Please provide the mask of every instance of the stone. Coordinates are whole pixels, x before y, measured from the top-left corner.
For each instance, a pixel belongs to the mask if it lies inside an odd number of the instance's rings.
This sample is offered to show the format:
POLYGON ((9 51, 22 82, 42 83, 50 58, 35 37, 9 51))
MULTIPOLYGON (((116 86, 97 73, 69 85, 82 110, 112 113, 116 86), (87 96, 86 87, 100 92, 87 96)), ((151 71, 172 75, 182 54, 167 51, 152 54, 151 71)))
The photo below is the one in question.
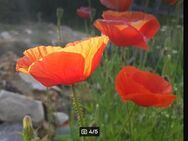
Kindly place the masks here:
POLYGON ((23 117, 26 115, 30 115, 32 119, 34 124, 37 124, 42 122, 43 121, 44 121, 45 116, 44 109, 43 105, 41 101, 31 99, 23 95, 3 90, 0 90, 0 120, 3 121, 22 121, 23 117))
MULTIPOLYGON (((19 75, 21 79, 29 84, 30 84, 30 85, 33 90, 43 91, 47 91, 48 90, 47 87, 46 87, 37 81, 30 75, 22 73, 19 73, 19 75)), ((57 90, 55 91, 61 92, 61 89, 58 87, 56 86, 52 86, 54 87, 50 87, 50 89, 57 90)))
POLYGON ((22 141, 22 139, 20 135, 17 133, 22 131, 22 125, 19 123, 2 123, 4 124, 0 124, 0 141, 22 141))
POLYGON ((2 33, 0 34, 3 39, 6 40, 11 40, 12 38, 12 37, 9 32, 5 31, 2 31, 4 32, 0 32, 2 33))
POLYGON ((32 34, 33 33, 31 29, 25 29, 25 32, 28 34, 32 34))
POLYGON ((42 84, 38 82, 30 75, 22 73, 19 73, 19 75, 21 78, 21 79, 30 84, 33 89, 35 90, 36 88, 36 90, 45 91, 47 90, 47 87, 43 86, 42 84))
POLYGON ((65 124, 67 121, 68 123, 69 118, 70 117, 66 114, 62 112, 56 112, 54 113, 53 113, 55 121, 55 123, 57 126, 61 126, 65 124))
POLYGON ((55 123, 57 127, 55 132, 55 136, 54 138, 58 140, 59 139, 63 136, 61 135, 66 135, 70 134, 71 129, 70 131, 69 121, 67 120, 69 120, 69 116, 66 114, 62 112, 57 112, 53 113, 53 114, 55 118, 55 123))

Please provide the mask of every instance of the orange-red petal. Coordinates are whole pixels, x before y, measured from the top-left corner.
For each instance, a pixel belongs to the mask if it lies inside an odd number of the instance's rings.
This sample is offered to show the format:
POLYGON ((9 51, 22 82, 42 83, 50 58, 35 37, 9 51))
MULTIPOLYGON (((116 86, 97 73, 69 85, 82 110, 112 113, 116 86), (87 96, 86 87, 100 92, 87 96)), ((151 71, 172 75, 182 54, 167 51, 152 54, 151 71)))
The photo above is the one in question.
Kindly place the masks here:
POLYGON ((86 19, 90 18, 92 11, 93 10, 89 7, 80 7, 79 10, 78 8, 76 12, 78 16, 84 19, 86 19))
POLYGON ((46 57, 41 61, 38 61, 33 64, 30 70, 30 73, 33 77, 44 85, 49 87, 52 86, 59 84, 63 84, 66 85, 78 82, 83 80, 86 78, 83 76, 84 68, 84 64, 85 62, 83 57, 79 54, 63 52, 57 52, 59 53, 52 54, 46 57))
POLYGON ((46 46, 41 46, 29 49, 24 52, 25 56, 21 58, 17 61, 16 70, 22 72, 30 74, 37 80, 46 86, 51 86, 59 84, 64 84, 66 85, 75 83, 86 79, 91 75, 98 65, 101 59, 104 50, 108 42, 108 37, 106 36, 100 36, 96 37, 90 38, 84 40, 78 41, 68 44, 65 48, 59 47, 46 46))
POLYGON ((28 73, 28 69, 31 64, 34 63, 26 56, 24 56, 20 58, 17 60, 16 69, 16 71, 25 72, 23 73, 28 73))
POLYGON ((23 52, 24 56, 19 59, 18 60, 16 66, 16 70, 21 72, 28 73, 29 73, 28 70, 29 72, 29 67, 36 61, 40 60, 45 57, 49 55, 50 54, 58 52, 62 50, 62 48, 57 46, 56 47, 46 46, 38 46, 40 47, 35 47, 27 50, 23 52))
POLYGON ((153 37, 157 32, 160 28, 160 24, 155 16, 142 12, 134 11, 119 12, 113 11, 107 10, 109 11, 104 11, 102 15, 104 19, 109 20, 121 20, 125 22, 126 22, 135 28, 140 32, 147 38, 149 39, 153 37))
POLYGON ((108 36, 109 38, 115 45, 120 46, 125 46, 123 47, 130 46, 134 46, 140 48, 147 49, 148 47, 148 45, 146 43, 146 39, 137 29, 130 25, 122 21, 107 20, 103 20, 99 19, 97 20, 96 20, 94 24, 97 29, 101 31, 104 35, 108 36))
POLYGON ((107 7, 108 8, 115 10, 121 11, 125 11, 128 10, 131 5, 133 1, 134 0, 100 0, 101 4, 107 7))
POLYGON ((171 93, 172 89, 172 87, 170 83, 163 78, 156 74, 149 72, 142 71, 138 71, 137 73, 136 71, 132 77, 133 80, 138 83, 142 85, 148 90, 153 93, 159 93, 166 94, 171 93))
POLYGON ((115 85, 117 92, 124 101, 126 101, 130 100, 141 106, 150 106, 163 107, 167 107, 175 100, 176 96, 172 95, 171 96, 172 88, 171 84, 162 78, 158 75, 153 73, 142 71, 136 68, 131 66, 126 66, 128 67, 125 67, 120 71, 116 77, 115 84, 115 85))
POLYGON ((176 4, 177 0, 165 0, 166 2, 172 5, 176 4))
POLYGON ((126 101, 130 100, 134 102, 135 104, 146 107, 150 107, 152 106, 157 107, 161 107, 166 108, 170 106, 174 101, 176 98, 176 96, 172 95, 155 94, 147 94, 141 93, 137 93, 135 94, 131 94, 123 97, 123 100, 126 101))
POLYGON ((84 75, 88 76, 89 75, 94 71, 99 63, 100 60, 102 56, 104 50, 109 40, 109 38, 108 37, 103 35, 104 36, 99 36, 74 42, 70 43, 63 49, 65 52, 69 52, 81 54, 84 57, 85 61, 84 71, 84 75))

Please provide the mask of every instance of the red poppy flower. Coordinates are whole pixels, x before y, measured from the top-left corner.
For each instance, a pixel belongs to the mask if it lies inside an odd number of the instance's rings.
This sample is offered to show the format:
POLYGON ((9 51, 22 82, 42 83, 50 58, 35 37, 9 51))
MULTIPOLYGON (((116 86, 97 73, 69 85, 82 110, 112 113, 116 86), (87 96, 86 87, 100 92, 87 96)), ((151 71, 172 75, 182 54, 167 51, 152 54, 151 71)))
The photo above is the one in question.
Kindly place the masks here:
POLYGON ((90 18, 90 17, 92 13, 92 8, 88 7, 79 7, 81 8, 77 9, 76 14, 77 12, 77 15, 84 19, 86 19, 90 18))
POLYGON ((99 37, 95 37, 80 41, 74 42, 69 44, 64 48, 60 47, 46 46, 41 46, 29 49, 24 52, 24 56, 18 60, 16 66, 16 70, 22 72, 30 74, 37 80, 47 87, 53 86, 59 84, 69 85, 86 79, 92 74, 98 65, 101 59, 104 50, 106 46, 108 41, 108 37, 104 36, 97 36, 99 37))
POLYGON ((176 0, 165 0, 166 2, 172 5, 176 4, 176 0))
POLYGON ((151 38, 156 34, 160 27, 160 25, 157 19, 152 15, 146 13, 140 12, 119 12, 109 11, 105 11, 102 15, 104 19, 100 19, 96 20, 94 24, 96 28, 102 32, 103 34, 107 35, 114 44, 120 46, 133 46, 146 49, 148 48, 147 41, 147 40, 151 38))
POLYGON ((134 1, 132 0, 100 0, 101 4, 105 6, 110 9, 120 11, 124 11, 128 10, 128 9, 132 3, 134 1))
POLYGON ((153 73, 149 72, 142 71, 136 68, 131 66, 127 66, 122 69, 116 77, 115 84, 116 89, 121 98, 125 101, 126 101, 130 100, 139 105, 149 107, 147 106, 164 107, 168 107, 176 98, 176 96, 172 95, 171 96, 172 91, 172 87, 170 83, 158 75, 153 73))

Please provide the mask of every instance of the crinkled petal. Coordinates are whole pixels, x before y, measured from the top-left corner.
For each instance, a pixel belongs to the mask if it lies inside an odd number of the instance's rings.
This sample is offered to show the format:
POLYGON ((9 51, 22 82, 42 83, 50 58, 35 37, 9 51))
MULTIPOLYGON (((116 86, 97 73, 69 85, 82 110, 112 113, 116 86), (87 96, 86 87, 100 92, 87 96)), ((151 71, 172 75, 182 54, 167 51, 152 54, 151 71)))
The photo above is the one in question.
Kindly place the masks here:
POLYGON ((91 74, 92 70, 93 72, 97 66, 98 65, 101 58, 104 50, 109 40, 107 36, 97 36, 99 37, 95 37, 88 39, 83 40, 78 42, 78 41, 68 44, 64 49, 65 52, 69 52, 81 54, 84 58, 85 60, 84 75, 88 75, 91 74), (95 61, 94 57, 96 57, 97 55, 97 61, 95 61), (93 60, 94 58, 94 62, 93 60))
POLYGON ((92 9, 88 7, 79 7, 81 8, 77 9, 76 14, 77 12, 77 15, 84 19, 88 19, 91 15, 92 11, 91 13, 92 9))
POLYGON ((167 81, 158 75, 153 73, 141 71, 140 70, 134 74, 132 78, 133 80, 141 85, 142 85, 147 89, 153 93, 158 93, 167 94, 172 92, 172 85, 167 81))
POLYGON ((120 46, 125 46, 123 47, 130 46, 134 46, 139 48, 148 49, 148 45, 146 43, 145 37, 135 28, 132 26, 121 21, 105 20, 97 19, 94 24, 97 29, 101 31, 104 35, 108 36, 109 38, 115 45, 120 46))
POLYGON ((96 36, 98 37, 89 38, 84 40, 78 41, 68 44, 65 48, 48 46, 47 47, 43 46, 41 46, 29 49, 24 52, 25 56, 19 59, 16 66, 17 71, 19 71, 31 74, 33 77, 46 86, 51 86, 59 84, 64 84, 66 85, 75 83, 84 80, 89 77, 94 70, 95 70, 99 63, 101 59, 104 50, 109 40, 107 36, 96 36))
POLYGON ((128 67, 125 67, 120 71, 116 77, 115 82, 115 84, 116 90, 119 96, 125 101, 132 101, 139 105, 144 106, 167 107, 176 99, 176 96, 172 95, 172 88, 170 83, 166 81, 158 75, 153 73, 147 72, 142 71, 136 68, 131 66, 126 66, 128 67))
POLYGON ((59 53, 52 54, 46 57, 39 61, 37 61, 32 65, 30 67, 29 73, 30 71, 30 73, 33 77, 44 85, 48 87, 53 86, 58 84, 62 84, 67 85, 81 81, 85 79, 84 75, 83 77, 84 65, 84 59, 81 55, 73 53, 61 52, 57 52, 59 53))
POLYGON ((133 11, 119 12, 113 11, 107 10, 109 11, 104 11, 102 15, 104 19, 109 20, 120 20, 126 22, 135 28, 140 32, 147 38, 149 39, 153 37, 159 30, 160 28, 160 24, 155 16, 143 12, 133 11))
POLYGON ((138 105, 144 106, 147 107, 152 107, 150 106, 157 107, 161 107, 166 108, 172 104, 176 98, 176 96, 172 95, 155 94, 150 94, 138 93, 134 94, 136 93, 130 95, 126 95, 122 98, 124 101, 128 101, 128 100, 132 101, 138 105))
POLYGON ((115 10, 121 11, 125 11, 128 10, 131 5, 133 1, 134 0, 100 0, 101 4, 107 7, 108 8, 115 10))
POLYGON ((24 54, 26 56, 24 56, 19 59, 18 60, 16 66, 16 70, 24 73, 29 73, 28 71, 31 64, 35 63, 34 62, 39 60, 47 56, 47 55, 61 51, 64 48, 59 47, 45 46, 39 46, 37 47, 31 48, 25 51, 24 54))

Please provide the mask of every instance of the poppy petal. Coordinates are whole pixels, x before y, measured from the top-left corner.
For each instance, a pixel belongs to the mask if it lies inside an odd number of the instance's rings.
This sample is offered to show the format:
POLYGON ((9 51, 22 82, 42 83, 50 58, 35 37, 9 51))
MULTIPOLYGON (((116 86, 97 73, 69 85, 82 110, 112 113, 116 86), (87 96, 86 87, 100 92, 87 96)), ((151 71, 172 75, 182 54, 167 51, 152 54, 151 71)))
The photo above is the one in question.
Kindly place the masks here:
POLYGON ((47 87, 59 84, 63 84, 67 85, 75 83, 87 79, 96 68, 98 65, 102 56, 104 50, 109 40, 107 36, 96 36, 98 37, 89 38, 84 40, 78 41, 68 44, 67 44, 65 48, 59 47, 46 46, 41 46, 29 49, 24 52, 25 56, 19 59, 16 66, 17 71, 19 71, 31 74, 33 77, 47 87))
POLYGON ((108 8, 115 10, 121 11, 125 11, 128 10, 128 9, 132 3, 134 1, 132 0, 100 0, 101 4, 107 7, 108 8))
POLYGON ((153 93, 158 93, 167 94, 172 92, 172 87, 170 83, 158 75, 153 73, 141 71, 140 70, 134 74, 132 78, 134 81, 142 85, 147 89, 151 91, 153 93))
POLYGON ((77 42, 77 41, 67 45, 66 46, 64 49, 65 52, 68 52, 80 54, 84 57, 85 61, 84 73, 86 76, 90 74, 91 74, 92 71, 94 71, 98 64, 98 63, 102 56, 104 50, 109 40, 108 37, 103 35, 103 36, 88 39, 77 42), (93 59, 98 59, 95 61, 93 61, 93 59), (95 63, 92 63, 93 62, 95 63))
POLYGON ((177 0, 165 0, 166 2, 172 5, 176 4, 177 0))
POLYGON ((115 82, 116 89, 118 93, 121 97, 124 97, 124 95, 128 95, 134 93, 150 93, 150 91, 146 89, 143 85, 141 85, 133 80, 132 78, 135 73, 139 71, 134 67, 130 66, 126 67, 124 67, 118 74, 116 77, 115 82))
POLYGON ((41 60, 36 62, 31 66, 29 71, 30 73, 33 77, 44 85, 48 87, 53 86, 59 84, 63 84, 67 85, 73 83, 83 80, 84 80, 83 74, 84 68, 84 59, 81 55, 73 53, 61 52, 60 52, 53 54, 49 55, 41 60))
POLYGON ((115 82, 115 84, 116 90, 119 96, 125 101, 131 100, 132 101, 139 105, 144 106, 167 107, 176 99, 176 96, 172 95, 171 96, 172 91, 172 87, 170 83, 165 80, 158 75, 153 73, 142 71, 136 68, 131 66, 126 66, 128 67, 125 67, 120 71, 116 77, 115 82))
POLYGON ((124 20, 128 22, 133 21, 143 20, 147 15, 140 11, 131 11, 121 12, 109 10, 105 10, 107 11, 103 11, 102 16, 104 19, 113 20, 124 20))
POLYGON ((85 19, 91 18, 90 17, 92 13, 92 8, 88 7, 80 7, 80 8, 76 10, 77 15, 82 18, 85 19))
POLYGON ((19 71, 25 73, 29 73, 28 70, 29 66, 33 63, 32 62, 27 56, 24 56, 19 59, 18 60, 16 66, 16 71, 19 71))
POLYGON ((24 52, 25 57, 24 55, 22 58, 18 59, 16 66, 16 70, 24 73, 28 73, 29 66, 34 62, 39 60, 47 56, 47 55, 61 51, 62 49, 61 47, 57 47, 53 46, 55 47, 47 46, 38 46, 40 47, 36 47, 29 49, 25 51, 24 52))
POLYGON ((135 28, 140 32, 147 38, 149 39, 153 37, 157 32, 160 28, 160 25, 158 21, 155 16, 143 12, 133 11, 135 12, 130 11, 124 12, 119 12, 113 11, 107 10, 109 11, 104 11, 102 15, 104 19, 109 20, 121 20, 128 23, 135 28))
POLYGON ((121 21, 105 20, 97 19, 94 24, 97 29, 101 31, 104 35, 107 35, 112 42, 116 45, 121 46, 130 46, 132 45, 139 48, 148 49, 148 45, 146 44, 146 40, 143 35, 139 32, 133 27, 128 24, 125 24, 125 23, 121 21))
POLYGON ((32 62, 33 60, 33 62, 38 60, 50 54, 55 53, 61 51, 62 51, 63 48, 61 47, 55 46, 51 47, 53 46, 39 46, 37 47, 36 47, 29 49, 24 52, 24 55, 28 57, 32 62))
POLYGON ((123 97, 123 99, 125 102, 129 100, 130 100, 139 105, 147 107, 149 106, 150 108, 150 106, 161 107, 166 108, 172 104, 176 98, 176 96, 172 95, 155 94, 149 94, 137 93, 135 94, 127 95, 123 97))

